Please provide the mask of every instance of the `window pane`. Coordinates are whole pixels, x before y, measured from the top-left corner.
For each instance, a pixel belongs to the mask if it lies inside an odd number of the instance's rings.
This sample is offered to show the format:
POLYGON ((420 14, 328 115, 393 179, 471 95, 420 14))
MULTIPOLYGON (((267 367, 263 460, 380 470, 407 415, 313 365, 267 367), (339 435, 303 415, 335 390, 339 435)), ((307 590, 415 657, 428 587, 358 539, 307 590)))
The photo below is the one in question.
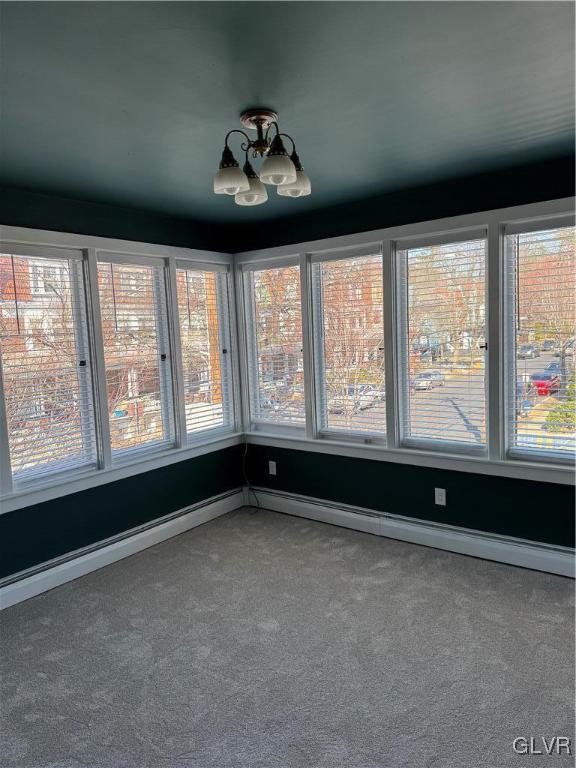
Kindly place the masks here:
POLYGON ((305 423, 302 339, 299 266, 292 266, 255 271, 248 274, 250 281, 250 300, 253 311, 253 320, 249 331, 253 336, 251 347, 251 393, 253 418, 266 421, 299 424, 305 423))
POLYGON ((43 474, 81 466, 95 466, 96 457, 90 360, 87 353, 86 318, 83 300, 82 269, 80 260, 0 255, 0 341, 12 471, 16 482, 33 479, 43 474))
POLYGON ((322 328, 322 342, 319 356, 321 369, 318 378, 324 384, 321 411, 323 415, 323 426, 332 429, 360 432, 386 432, 383 337, 383 279, 381 254, 319 263, 314 266, 314 292, 320 303, 320 320, 322 328))
POLYGON ((98 263, 98 272, 107 390, 112 450, 116 453, 139 447, 171 441, 173 433, 173 417, 170 381, 163 269, 154 266, 113 263, 98 263))
POLYGON ((507 237, 508 256, 511 260, 512 290, 514 313, 514 326, 512 332, 514 354, 507 369, 511 372, 512 405, 511 446, 536 450, 540 452, 572 452, 575 447, 576 422, 575 355, 576 326, 574 308, 576 281, 575 228, 566 228, 515 235, 507 237))
POLYGON ((404 353, 410 379, 404 383, 407 404, 405 437, 458 442, 480 445, 485 443, 485 277, 485 239, 462 242, 410 249, 404 252, 407 287, 407 323, 403 330, 404 353))
POLYGON ((223 425, 229 422, 229 393, 222 375, 222 351, 224 344, 220 337, 221 333, 219 315, 220 298, 225 288, 226 274, 188 269, 176 269, 176 276, 183 371, 186 429, 188 434, 223 425))

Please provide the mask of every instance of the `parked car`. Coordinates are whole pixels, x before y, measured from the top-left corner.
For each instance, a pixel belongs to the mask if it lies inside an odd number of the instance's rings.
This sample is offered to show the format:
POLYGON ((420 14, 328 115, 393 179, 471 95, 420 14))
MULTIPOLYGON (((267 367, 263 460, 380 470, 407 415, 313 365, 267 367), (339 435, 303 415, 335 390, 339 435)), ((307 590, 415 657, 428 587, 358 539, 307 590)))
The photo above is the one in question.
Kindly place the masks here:
POLYGON ((355 413, 368 408, 375 404, 380 397, 378 390, 373 385, 367 384, 347 385, 343 394, 337 394, 333 397, 329 398, 328 405, 328 410, 330 413, 337 414, 349 411, 355 413))
POLYGON ((540 356, 540 351, 536 345, 532 344, 525 344, 520 346, 518 350, 518 357, 521 359, 532 359, 540 356))
POLYGON ((538 395, 543 396, 551 395, 551 394, 560 390, 560 377, 553 373, 543 371, 543 372, 536 373, 531 375, 530 380, 535 387, 538 395))
POLYGON ((369 384, 374 390, 376 400, 383 401, 386 399, 385 387, 385 383, 378 384, 369 384))
POLYGON ((560 363, 556 362, 552 362, 548 364, 544 370, 547 373, 552 373, 556 375, 561 375, 561 367, 560 363))
POLYGON ((260 409, 263 410, 273 411, 277 412, 280 408, 281 404, 279 398, 272 396, 263 396, 260 401, 260 409))
POLYGON ((438 380, 434 374, 439 372, 430 371, 417 374, 412 381, 412 387, 414 391, 423 391, 430 390, 438 386, 440 386, 444 383, 438 380))
POLYGON ((445 380, 445 374, 440 370, 431 370, 427 372, 431 375, 436 386, 440 386, 440 387, 444 386, 445 380))
POLYGON ((557 345, 555 341, 551 339, 547 339, 542 342, 541 346, 541 350, 544 352, 550 352, 554 351, 557 347, 557 345))

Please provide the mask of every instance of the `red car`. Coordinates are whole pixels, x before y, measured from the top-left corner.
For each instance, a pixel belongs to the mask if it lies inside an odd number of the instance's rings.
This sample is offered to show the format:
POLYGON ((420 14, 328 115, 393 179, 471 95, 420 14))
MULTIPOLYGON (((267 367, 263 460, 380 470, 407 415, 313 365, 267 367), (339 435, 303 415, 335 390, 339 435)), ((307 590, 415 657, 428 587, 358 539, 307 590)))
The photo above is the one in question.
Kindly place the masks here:
POLYGON ((560 390, 560 377, 554 373, 546 372, 541 372, 531 375, 530 379, 536 390, 538 395, 543 396, 547 396, 560 390))

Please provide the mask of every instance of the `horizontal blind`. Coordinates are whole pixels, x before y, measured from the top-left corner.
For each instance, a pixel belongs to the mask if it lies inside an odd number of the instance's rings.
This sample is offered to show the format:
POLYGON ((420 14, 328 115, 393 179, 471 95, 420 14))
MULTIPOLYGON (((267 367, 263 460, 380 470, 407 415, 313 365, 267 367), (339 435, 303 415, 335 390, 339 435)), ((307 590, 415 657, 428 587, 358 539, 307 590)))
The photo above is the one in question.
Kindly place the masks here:
POLYGON ((170 363, 164 270, 158 266, 110 262, 98 262, 98 279, 112 453, 116 455, 174 442, 174 419, 170 369, 170 363))
POLYGON ((247 315, 249 346, 250 383, 252 415, 254 419, 272 422, 300 425, 305 423, 303 358, 299 267, 295 265, 246 272, 248 283, 247 299, 249 307, 247 315))
POLYGON ((382 256, 379 254, 320 262, 313 265, 313 294, 316 299, 314 315, 317 323, 316 332, 320 332, 317 371, 320 396, 321 427, 329 429, 366 433, 386 433, 386 422, 383 323, 383 275, 382 256))
POLYGON ((576 321, 574 307, 576 291, 576 251, 574 226, 509 235, 506 239, 509 278, 508 285, 508 305, 513 316, 508 347, 508 362, 510 402, 510 447, 544 453, 572 453, 575 448, 576 423, 575 354, 576 321))
POLYGON ((184 403, 187 436, 193 436, 196 432, 222 426, 230 422, 231 391, 228 361, 230 356, 226 341, 222 318, 224 307, 227 303, 227 273, 201 270, 192 268, 176 268, 178 308, 183 374, 184 403))
POLYGON ((97 458, 92 384, 81 259, 1 254, 0 259, 0 340, 11 466, 15 484, 40 479, 54 473, 81 467, 95 467, 97 458))
POLYGON ((467 241, 407 249, 400 253, 403 305, 399 320, 404 372, 408 374, 401 383, 404 393, 403 431, 405 440, 452 442, 481 446, 485 443, 485 275, 486 243, 485 238, 467 241))

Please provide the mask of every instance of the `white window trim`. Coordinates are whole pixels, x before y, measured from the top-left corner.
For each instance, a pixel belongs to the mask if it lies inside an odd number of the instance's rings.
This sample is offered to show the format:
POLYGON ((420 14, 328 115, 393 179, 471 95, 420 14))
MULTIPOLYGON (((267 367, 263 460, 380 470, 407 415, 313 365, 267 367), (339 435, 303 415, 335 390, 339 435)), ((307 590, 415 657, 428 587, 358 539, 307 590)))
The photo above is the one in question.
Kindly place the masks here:
MULTIPOLYGON (((228 304, 227 319, 229 327, 232 380, 230 385, 232 422, 226 426, 203 430, 185 443, 144 446, 117 457, 112 465, 106 392, 97 273, 97 261, 155 265, 165 267, 169 322, 174 306, 169 276, 179 262, 186 267, 231 273, 234 261, 233 256, 229 254, 91 236, 0 225, 0 248, 16 255, 39 256, 45 258, 71 258, 83 261, 86 291, 90 349, 92 361, 94 400, 98 449, 98 467, 48 476, 17 489, 13 486, 9 460, 7 427, 4 415, 3 390, 0 386, 0 514, 90 488, 240 443, 241 417, 238 409, 239 395, 239 371, 235 359, 238 348, 234 292, 228 284, 228 304)), ((178 336, 169 328, 170 356, 173 368, 174 406, 181 400, 181 391, 174 375, 174 362, 179 356, 178 336)))
POLYGON ((448 453, 443 453, 404 448, 397 449, 385 448, 378 445, 355 444, 348 440, 344 441, 317 439, 310 439, 295 436, 252 432, 245 436, 246 443, 251 444, 364 459, 451 471, 458 471, 485 475, 566 485, 574 485, 574 469, 544 462, 537 464, 530 462, 511 459, 500 461, 448 453))
MULTIPOLYGON (((162 355, 167 355, 167 367, 159 366, 158 370, 160 393, 160 415, 165 436, 163 440, 147 441, 140 445, 115 450, 110 446, 111 466, 120 466, 136 461, 142 456, 154 455, 168 449, 178 447, 177 431, 180 396, 174 376, 174 360, 176 356, 170 316, 174 308, 172 296, 170 292, 168 267, 166 259, 126 254, 106 253, 102 251, 96 251, 96 273, 99 264, 113 264, 139 266, 152 269, 153 301, 157 353, 158 359, 162 355), (166 317, 163 316, 161 301, 165 303, 166 317)), ((99 289, 91 296, 98 303, 98 316, 101 323, 102 312, 99 289)), ((101 324, 93 329, 95 338, 103 342, 101 331, 101 324)), ((106 418, 109 438, 110 432, 109 404, 106 400, 106 418)), ((105 380, 106 368, 104 348, 102 347, 103 354, 102 359, 105 380)), ((107 392, 106 385, 104 391, 105 396, 107 392)))
POLYGON ((238 427, 237 405, 238 397, 233 383, 237 379, 234 366, 234 328, 235 312, 233 304, 234 294, 232 280, 233 273, 230 265, 196 261, 189 259, 177 259, 168 261, 167 268, 168 311, 170 327, 170 337, 173 341, 173 370, 176 440, 176 447, 196 444, 203 435, 217 434, 222 431, 229 432, 238 427), (228 350, 226 355, 220 350, 222 390, 226 379, 230 398, 223 410, 225 424, 210 427, 188 434, 185 409, 184 376, 181 349, 180 319, 178 315, 178 299, 176 273, 177 269, 204 272, 212 272, 225 277, 224 297, 221 290, 217 287, 217 310, 219 326, 219 337, 222 347, 228 350))
MULTIPOLYGON (((310 437, 339 441, 347 440, 353 443, 388 445, 388 430, 371 432, 367 430, 341 429, 327 426, 327 415, 322 409, 322 403, 326 396, 323 359, 324 355, 324 337, 321 331, 323 310, 321 292, 314 289, 320 287, 319 282, 315 283, 313 272, 315 265, 358 258, 380 257, 382 265, 382 277, 385 282, 385 277, 383 243, 379 242, 365 247, 356 247, 349 249, 340 249, 313 254, 307 254, 305 258, 305 267, 308 278, 306 288, 307 303, 303 293, 303 305, 309 306, 310 328, 309 354, 312 361, 310 378, 314 381, 310 403, 310 408, 313 413, 314 427, 310 437)), ((382 331, 384 347, 385 379, 386 377, 386 347, 385 343, 387 315, 384 306, 382 331)), ((388 416, 388 406, 386 406, 386 416, 388 416)))
POLYGON ((569 214, 539 218, 527 218, 506 222, 501 225, 499 236, 500 273, 501 285, 501 314, 502 318, 500 340, 500 354, 503 373, 501 377, 501 428, 503 433, 501 451, 501 458, 514 461, 529 462, 536 468, 543 464, 548 463, 566 467, 571 472, 574 467, 574 458, 560 452, 549 451, 545 453, 535 448, 523 448, 512 445, 512 428, 513 418, 512 411, 515 399, 515 378, 505 376, 505 362, 515 350, 514 312, 515 308, 509 285, 514 276, 510 271, 510 260, 506 248, 506 237, 553 229, 576 226, 576 213, 569 214))
MULTIPOLYGON (((116 239, 7 226, 0 226, 1 247, 19 248, 24 255, 46 255, 42 248, 82 251, 86 254, 85 263, 94 375, 97 382, 103 371, 103 357, 98 349, 100 318, 94 301, 96 260, 102 253, 166 259, 170 271, 178 260, 230 270, 229 304, 234 422, 230 430, 222 434, 200 433, 193 444, 165 448, 153 456, 139 457, 133 463, 112 468, 106 456, 105 435, 107 403, 102 414, 102 386, 95 387, 98 433, 103 444, 100 448, 100 467, 73 479, 55 478, 54 484, 12 493, 9 462, 0 460, 0 488, 2 513, 100 485, 242 442, 289 447, 295 449, 482 474, 564 484, 574 484, 573 464, 553 463, 546 456, 518 457, 509 453, 504 433, 506 400, 505 374, 503 362, 505 285, 501 258, 503 234, 519 226, 519 231, 558 226, 573 220, 574 197, 494 210, 343 236, 236 254, 228 254, 116 239), (489 457, 467 456, 399 447, 397 377, 397 354, 393 324, 396 310, 394 241, 410 238, 426 238, 478 228, 488 227, 487 304, 488 349, 487 370, 489 392, 487 420, 489 457), (313 258, 321 260, 323 253, 341 250, 344 259, 355 249, 369 251, 381 243, 384 258, 384 312, 388 447, 380 443, 360 445, 358 441, 320 438, 315 432, 314 383, 308 281, 303 269, 313 258), (242 271, 295 264, 300 263, 303 310, 303 336, 305 384, 308 405, 306 428, 260 423, 251 428, 249 418, 245 326, 237 320, 244 317, 242 271)), ((0 454, 6 458, 7 431, 4 417, 0 414, 0 454)))
MULTIPOLYGON (((77 346, 76 351, 78 355, 88 355, 90 360, 91 379, 88 384, 94 413, 88 415, 89 428, 93 429, 96 443, 94 460, 87 464, 80 464, 77 470, 70 466, 61 468, 62 462, 47 463, 37 478, 32 470, 23 472, 16 478, 12 475, 8 431, 2 375, 2 358, 0 349, 0 500, 5 496, 24 493, 31 487, 50 484, 53 478, 63 478, 70 473, 81 472, 91 472, 100 462, 100 456, 98 434, 96 394, 94 388, 95 374, 94 359, 92 355, 92 340, 93 334, 91 328, 88 275, 84 250, 76 247, 42 246, 31 244, 24 245, 9 238, 0 238, 0 248, 10 255, 18 257, 31 257, 45 260, 66 261, 82 270, 83 286, 75 285, 78 276, 72 268, 70 278, 70 289, 72 300, 73 321, 77 343, 85 330, 87 337, 87 347, 82 351, 77 346), (85 315, 86 327, 79 327, 78 302, 82 302, 85 315), (51 470, 51 463, 56 467, 51 470)), ((88 392, 79 390, 80 401, 85 408, 88 400, 88 392)), ((81 429, 82 441, 86 439, 86 432, 81 429)))
POLYGON ((407 338, 403 338, 402 331, 403 323, 402 314, 406 314, 405 323, 408 328, 408 307, 407 250, 422 247, 467 242, 474 240, 483 240, 485 244, 484 275, 484 300, 486 329, 490 327, 488 269, 489 255, 488 226, 471 229, 459 229, 452 233, 420 237, 416 240, 407 238, 390 242, 395 255, 395 277, 396 309, 394 319, 396 336, 397 365, 395 374, 397 391, 398 447, 438 453, 450 453, 454 455, 488 456, 490 439, 488 418, 489 406, 489 348, 485 352, 484 401, 486 425, 486 441, 479 445, 463 442, 413 436, 407 433, 410 402, 408 357, 407 352, 407 338), (400 263, 398 255, 401 250, 405 255, 400 263))
POLYGON ((180 448, 167 448, 153 456, 142 456, 128 464, 120 464, 106 471, 95 470, 80 472, 71 477, 69 472, 66 481, 55 477, 52 483, 44 483, 38 488, 29 487, 24 491, 7 495, 0 500, 0 515, 22 508, 93 488, 176 463, 243 443, 243 436, 238 433, 221 435, 211 435, 209 439, 198 445, 191 445, 180 448))
MULTIPOLYGON (((247 441, 345 455, 375 458, 379 460, 566 484, 574 484, 573 462, 564 458, 557 461, 549 455, 531 456, 524 453, 520 458, 508 450, 506 427, 506 381, 503 352, 505 328, 503 238, 504 231, 518 225, 523 232, 534 222, 534 230, 546 225, 560 226, 573 221, 574 197, 487 211, 373 231, 235 254, 237 272, 280 266, 293 259, 295 250, 300 251, 301 283, 306 292, 302 297, 303 307, 310 306, 311 294, 309 288, 311 263, 340 257, 346 258, 355 253, 365 255, 381 245, 384 261, 384 326, 387 416, 387 442, 376 441, 366 446, 357 434, 337 434, 333 431, 319 433, 315 389, 314 344, 311 333, 303 333, 304 359, 308 360, 306 389, 312 412, 307 414, 306 436, 283 434, 271 424, 250 425, 249 417, 244 420, 247 441), (486 320, 488 348, 486 357, 487 427, 486 443, 479 452, 472 446, 418 441, 413 445, 400 446, 400 409, 396 320, 398 310, 396 248, 420 243, 460 241, 479 236, 487 239, 486 272, 486 320)), ((248 386, 244 375, 242 387, 248 386)))
POLYGON ((243 391, 243 424, 249 428, 244 431, 262 431, 270 433, 307 434, 311 421, 310 400, 307 386, 312 379, 307 358, 311 348, 310 344, 305 345, 302 338, 305 387, 305 422, 292 424, 288 421, 280 422, 265 419, 255 414, 252 383, 257 377, 258 362, 255 358, 256 343, 254 315, 255 307, 250 283, 251 273, 255 272, 288 267, 298 267, 300 275, 300 289, 302 334, 303 338, 309 327, 308 310, 304 305, 305 299, 302 289, 306 287, 306 278, 303 282, 302 257, 293 253, 278 259, 263 259, 239 265, 236 272, 238 278, 237 285, 237 305, 240 309, 242 321, 236 324, 241 331, 243 352, 241 358, 243 372, 242 379, 243 391), (250 312, 250 322, 246 321, 250 312))

